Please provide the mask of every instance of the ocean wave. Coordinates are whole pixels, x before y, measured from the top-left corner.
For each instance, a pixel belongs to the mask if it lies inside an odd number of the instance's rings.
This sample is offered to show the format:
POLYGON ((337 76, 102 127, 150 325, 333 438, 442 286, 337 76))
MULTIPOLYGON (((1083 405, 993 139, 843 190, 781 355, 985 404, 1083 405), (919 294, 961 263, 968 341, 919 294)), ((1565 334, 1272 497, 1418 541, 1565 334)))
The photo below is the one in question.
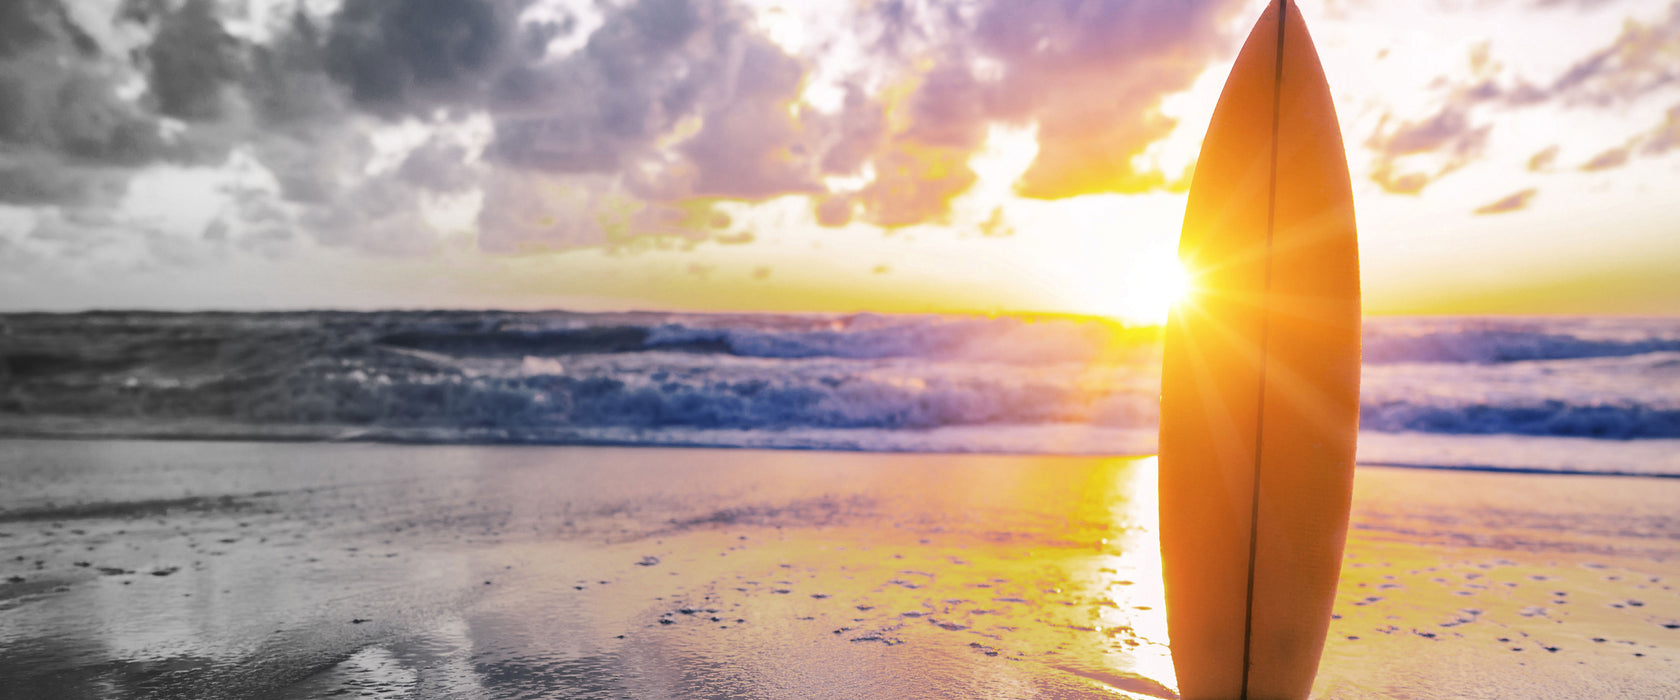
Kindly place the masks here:
POLYGON ((1153 347, 1153 330, 1128 330, 1115 324, 1094 319, 1030 319, 1011 317, 892 316, 860 314, 826 319, 805 327, 726 326, 688 322, 662 324, 651 329, 645 345, 651 349, 685 349, 699 346, 722 348, 738 356, 792 359, 827 357, 857 359, 916 358, 1034 364, 1050 362, 1090 362, 1123 350, 1133 354, 1147 354, 1153 347))
POLYGON ((1622 357, 1651 353, 1680 351, 1680 321, 1673 319, 1561 319, 1545 321, 1494 319, 1400 319, 1367 320, 1363 336, 1363 360, 1367 365, 1412 362, 1439 363, 1504 363, 1525 361, 1622 357))
POLYGON ((1361 405, 1361 430, 1385 432, 1412 432, 1478 435, 1499 434, 1610 439, 1680 438, 1680 409, 1625 403, 1573 404, 1559 400, 1500 405, 1486 404, 1436 404, 1400 401, 1361 405))
MULTIPOLYGON (((13 315, 0 317, 0 415, 42 420, 55 417, 188 424, 228 420, 249 426, 321 426, 373 434, 421 434, 516 441, 622 440, 661 444, 682 434, 737 435, 740 445, 774 445, 794 434, 835 445, 854 444, 837 436, 894 432, 894 440, 857 439, 897 449, 953 428, 1011 431, 1014 448, 1025 446, 1023 434, 1153 430, 1157 420, 1160 351, 1154 333, 1087 319, 959 316, 616 314, 457 312, 13 315)), ((1680 438, 1680 322, 1670 319, 1376 319, 1367 323, 1361 424, 1366 431, 1646 439, 1680 438)), ((1042 451, 1068 449, 1046 437, 1042 451)))

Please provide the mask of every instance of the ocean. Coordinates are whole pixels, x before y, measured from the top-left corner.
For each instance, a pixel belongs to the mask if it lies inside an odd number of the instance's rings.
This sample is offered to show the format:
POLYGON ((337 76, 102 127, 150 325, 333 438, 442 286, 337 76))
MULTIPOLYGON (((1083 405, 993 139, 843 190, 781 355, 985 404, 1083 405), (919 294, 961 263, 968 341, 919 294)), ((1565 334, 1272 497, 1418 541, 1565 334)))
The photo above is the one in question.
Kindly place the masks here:
MULTIPOLYGON (((1159 331, 1090 318, 1049 316, 623 313, 462 311, 310 312, 261 313, 104 312, 0 315, 0 435, 14 436, 693 446, 900 452, 1101 455, 1147 455, 1155 449, 1160 356, 1159 331)), ((1380 317, 1365 319, 1359 462, 1432 468, 1680 476, 1680 318, 1380 317)))
MULTIPOLYGON (((0 699, 60 697, 649 697, 1175 697, 1158 534, 1157 464, 1155 450, 1160 331, 1077 317, 447 312, 9 314, 0 321, 0 699)), ((1341 578, 1314 697, 1680 697, 1678 479, 1680 463, 1680 319, 1373 318, 1366 321, 1363 427, 1341 578)))

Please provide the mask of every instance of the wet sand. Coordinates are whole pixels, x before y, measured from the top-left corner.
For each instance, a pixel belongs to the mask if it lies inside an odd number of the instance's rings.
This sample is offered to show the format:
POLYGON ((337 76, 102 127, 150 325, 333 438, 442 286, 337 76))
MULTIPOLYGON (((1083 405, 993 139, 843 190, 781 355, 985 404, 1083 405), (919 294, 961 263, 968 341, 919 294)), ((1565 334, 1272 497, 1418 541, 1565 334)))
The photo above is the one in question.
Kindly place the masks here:
MULTIPOLYGON (((364 444, 16 440, 0 444, 0 687, 1 698, 263 697, 764 697, 1171 697, 1174 684, 1164 624, 1154 526, 1154 460, 632 448, 403 446, 364 444)), ((1343 582, 1315 696, 1327 697, 1680 697, 1680 515, 1680 480, 1361 468, 1343 582)))

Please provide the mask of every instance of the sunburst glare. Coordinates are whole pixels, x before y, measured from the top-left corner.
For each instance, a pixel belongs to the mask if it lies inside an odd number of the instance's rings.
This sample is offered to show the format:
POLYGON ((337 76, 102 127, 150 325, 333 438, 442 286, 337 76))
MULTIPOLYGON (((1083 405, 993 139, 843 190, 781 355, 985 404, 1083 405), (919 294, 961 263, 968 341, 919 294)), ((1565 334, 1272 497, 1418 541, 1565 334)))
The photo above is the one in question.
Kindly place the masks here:
POLYGON ((1098 313, 1116 318, 1128 324, 1141 325, 1158 325, 1166 322, 1169 310, 1189 293, 1192 279, 1170 248, 1159 248, 1134 257, 1122 267, 1121 274, 1108 277, 1108 284, 1092 284, 1087 291, 1092 297, 1085 303, 1098 313))

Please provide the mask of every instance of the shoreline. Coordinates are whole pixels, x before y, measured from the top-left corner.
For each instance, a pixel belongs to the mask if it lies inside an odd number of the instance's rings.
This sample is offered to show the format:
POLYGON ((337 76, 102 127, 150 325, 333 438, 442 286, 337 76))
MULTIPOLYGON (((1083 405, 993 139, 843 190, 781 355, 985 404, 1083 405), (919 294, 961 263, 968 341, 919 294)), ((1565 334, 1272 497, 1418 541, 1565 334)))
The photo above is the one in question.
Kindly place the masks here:
MULTIPOLYGON (((212 443, 363 444, 402 446, 514 447, 546 448, 571 447, 782 451, 854 454, 1032 457, 1047 456, 1105 459, 1134 459, 1154 456, 1154 450, 1045 452, 979 449, 963 451, 933 447, 870 448, 798 443, 757 445, 697 440, 649 441, 654 435, 619 438, 585 437, 556 428, 557 437, 511 436, 505 430, 485 429, 454 437, 429 434, 430 428, 362 428, 350 426, 295 424, 257 426, 243 423, 184 420, 172 423, 153 420, 114 421, 106 418, 0 416, 0 440, 198 442, 212 443)), ((1356 467, 1544 475, 1680 479, 1680 471, 1662 471, 1680 466, 1680 439, 1649 438, 1627 440, 1548 436, 1361 432, 1361 443, 1383 441, 1384 455, 1357 458, 1356 467), (1598 448, 1584 458, 1603 458, 1606 451, 1655 446, 1668 455, 1667 463, 1654 463, 1645 469, 1626 468, 1652 456, 1643 453, 1621 461, 1621 468, 1584 468, 1568 466, 1534 466, 1518 456, 1515 464, 1484 463, 1473 459, 1443 459, 1437 462, 1409 461, 1419 455, 1405 452, 1400 459, 1388 454, 1394 445, 1407 440, 1429 442, 1494 440, 1543 441, 1598 448)), ((893 431, 920 435, 935 431, 984 430, 986 426, 957 426, 918 431, 893 431)), ((716 434, 736 434, 732 429, 716 429, 716 434)), ((1128 434, 1154 433, 1127 429, 1128 434)))

